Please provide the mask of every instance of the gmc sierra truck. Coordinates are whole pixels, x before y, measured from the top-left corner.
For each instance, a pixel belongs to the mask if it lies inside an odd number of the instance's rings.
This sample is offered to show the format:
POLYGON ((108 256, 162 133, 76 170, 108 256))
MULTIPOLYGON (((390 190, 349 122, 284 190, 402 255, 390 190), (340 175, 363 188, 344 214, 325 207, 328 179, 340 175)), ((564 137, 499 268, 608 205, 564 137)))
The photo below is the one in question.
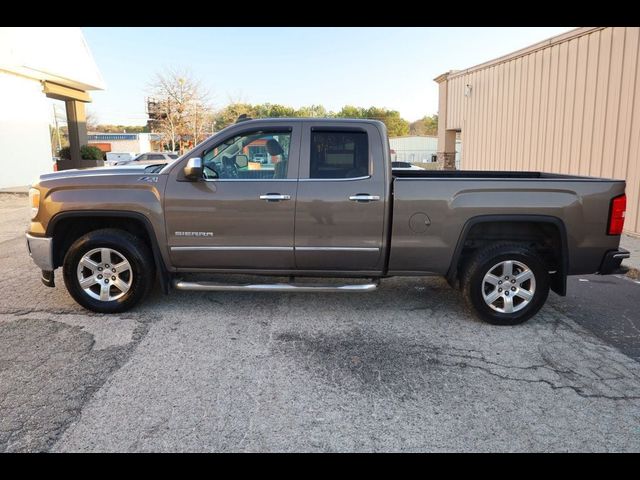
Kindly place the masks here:
POLYGON ((165 294, 171 289, 212 291, 361 292, 373 291, 384 277, 439 275, 461 289, 466 303, 481 318, 493 324, 512 325, 526 321, 543 306, 550 290, 565 296, 567 275, 612 273, 630 253, 619 248, 626 204, 625 181, 534 172, 393 170, 385 124, 374 120, 298 119, 243 120, 219 132, 170 164, 70 170, 42 175, 30 190, 31 224, 26 235, 29 253, 41 271, 43 284, 54 287, 54 270, 62 266, 65 285, 72 297, 86 309, 106 313, 127 311, 142 299, 157 280, 165 294), (234 274, 262 275, 264 282, 246 283, 232 280, 234 274), (266 152, 267 163, 252 161, 256 151, 266 152), (211 274, 222 275, 225 281, 212 281, 211 274))

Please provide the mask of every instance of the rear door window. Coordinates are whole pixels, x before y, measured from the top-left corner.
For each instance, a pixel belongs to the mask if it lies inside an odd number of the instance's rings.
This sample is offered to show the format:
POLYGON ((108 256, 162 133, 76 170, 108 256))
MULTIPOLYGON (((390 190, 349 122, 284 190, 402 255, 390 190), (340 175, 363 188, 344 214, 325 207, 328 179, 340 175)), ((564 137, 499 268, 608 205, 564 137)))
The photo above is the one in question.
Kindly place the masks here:
POLYGON ((370 175, 369 168, 368 140, 366 132, 344 131, 311 131, 310 178, 322 179, 343 178, 353 178, 364 177, 370 175))

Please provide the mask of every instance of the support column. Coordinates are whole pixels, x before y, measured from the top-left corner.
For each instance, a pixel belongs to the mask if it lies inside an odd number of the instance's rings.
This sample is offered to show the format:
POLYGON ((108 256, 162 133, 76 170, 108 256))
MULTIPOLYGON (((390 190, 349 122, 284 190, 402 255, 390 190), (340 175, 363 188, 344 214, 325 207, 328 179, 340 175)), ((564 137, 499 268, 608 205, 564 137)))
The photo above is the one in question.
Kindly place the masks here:
POLYGON ((442 149, 440 146, 440 139, 438 145, 438 150, 437 155, 438 161, 442 161, 444 170, 455 170, 456 168, 455 162, 456 150, 455 152, 456 136, 457 132, 454 130, 445 130, 444 135, 444 145, 442 149))
POLYGON ((83 160, 81 157, 80 147, 87 144, 88 137, 87 136, 86 119, 85 106, 83 102, 77 100, 65 99, 71 159, 69 162, 69 168, 84 168, 93 166, 97 166, 103 162, 88 160, 83 160))
POLYGON ((439 85, 439 99, 438 122, 438 136, 437 161, 442 163, 444 170, 455 170, 455 162, 456 130, 447 129, 448 77, 451 72, 447 72, 434 79, 439 85))
POLYGON ((64 169, 93 167, 105 165, 102 160, 83 160, 81 157, 80 147, 88 143, 85 107, 85 103, 92 102, 89 94, 85 91, 46 81, 43 81, 43 92, 47 97, 57 99, 65 102, 71 159, 59 162, 59 168, 64 169))

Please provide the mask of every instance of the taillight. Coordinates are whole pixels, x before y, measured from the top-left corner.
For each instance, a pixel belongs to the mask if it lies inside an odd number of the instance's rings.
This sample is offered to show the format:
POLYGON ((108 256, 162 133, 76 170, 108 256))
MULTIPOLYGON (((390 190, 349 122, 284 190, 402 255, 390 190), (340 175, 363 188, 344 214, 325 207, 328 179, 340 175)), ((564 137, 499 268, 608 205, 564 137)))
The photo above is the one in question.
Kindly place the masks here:
POLYGON ((626 205, 626 195, 624 194, 614 198, 611 202, 609 216, 608 235, 620 235, 623 230, 625 217, 626 205))

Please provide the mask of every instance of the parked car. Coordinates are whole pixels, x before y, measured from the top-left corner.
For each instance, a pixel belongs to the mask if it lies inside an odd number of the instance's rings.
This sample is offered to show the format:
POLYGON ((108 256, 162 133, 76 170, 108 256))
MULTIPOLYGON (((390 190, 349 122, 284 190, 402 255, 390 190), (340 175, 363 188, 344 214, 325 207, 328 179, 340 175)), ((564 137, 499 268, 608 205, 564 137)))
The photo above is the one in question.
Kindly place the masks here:
POLYGON ((257 162, 263 164, 264 164, 268 163, 268 159, 266 154, 264 153, 257 153, 253 155, 252 160, 253 162, 257 162))
POLYGON ((176 153, 158 152, 148 152, 139 155, 131 159, 127 160, 120 161, 114 164, 119 166, 131 164, 147 165, 167 163, 171 162, 179 157, 176 153))
POLYGON ((425 170, 424 168, 414 165, 408 162, 407 162, 396 161, 392 162, 392 169, 395 170, 425 170))
POLYGON ((54 270, 62 266, 64 282, 71 296, 86 309, 106 313, 126 311, 145 297, 157 277, 165 294, 171 289, 211 291, 364 292, 376 289, 380 280, 392 276, 440 275, 462 290, 464 300, 481 318, 493 324, 511 325, 526 321, 542 307, 550 290, 565 296, 568 275, 613 273, 630 253, 619 247, 626 206, 625 181, 538 172, 391 170, 386 127, 380 121, 339 119, 264 119, 246 121, 227 127, 170 164, 42 174, 30 190, 31 218, 26 244, 46 286, 54 287, 54 270), (247 273, 291 278, 290 283, 214 283, 205 276, 212 273, 247 273), (244 149, 254 141, 264 141, 270 154, 280 159, 273 170, 249 169, 244 149), (366 283, 296 283, 295 277, 357 277, 366 283))
POLYGON ((114 166, 118 164, 130 161, 137 156, 132 152, 107 152, 106 155, 105 166, 114 166))

